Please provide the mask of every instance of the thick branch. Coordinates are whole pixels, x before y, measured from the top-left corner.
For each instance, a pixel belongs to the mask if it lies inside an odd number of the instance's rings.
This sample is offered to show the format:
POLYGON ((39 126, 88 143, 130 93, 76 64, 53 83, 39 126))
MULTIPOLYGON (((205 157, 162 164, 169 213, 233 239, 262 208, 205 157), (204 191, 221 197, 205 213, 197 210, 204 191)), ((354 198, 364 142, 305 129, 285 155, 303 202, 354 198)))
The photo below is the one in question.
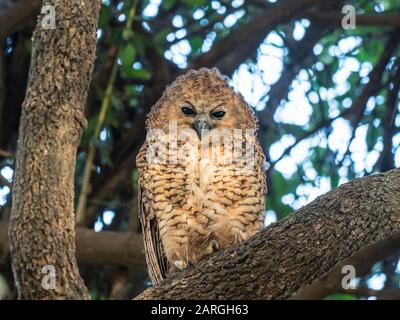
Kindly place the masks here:
POLYGON ((323 277, 339 262, 351 256, 362 248, 389 237, 400 230, 400 168, 381 174, 374 175, 347 183, 318 198, 308 205, 265 229, 256 236, 241 244, 215 254, 202 260, 195 266, 167 279, 157 287, 150 288, 140 295, 137 299, 287 299, 302 288, 323 277))
MULTIPOLYGON (((380 13, 378 14, 360 14, 356 16, 356 26, 385 26, 400 27, 400 15, 396 14, 388 13, 380 13)), ((309 20, 317 21, 321 23, 334 25, 341 26, 343 19, 345 15, 335 12, 328 12, 317 11, 313 12, 306 12, 305 17, 311 19, 309 20)))
POLYGON ((0 149, 0 156, 6 158, 13 158, 15 156, 12 152, 0 149))
POLYGON ((0 40, 16 31, 23 26, 35 16, 38 12, 40 8, 41 0, 19 0, 14 5, 9 8, 0 11, 0 40))
MULTIPOLYGON (((129 232, 102 231, 98 232, 84 228, 77 228, 76 233, 76 256, 79 264, 86 265, 97 265, 99 266, 110 265, 145 268, 145 260, 144 256, 142 235, 129 232)), ((8 240, 7 234, 8 224, 0 222, 0 257, 7 253, 8 249, 8 240)))

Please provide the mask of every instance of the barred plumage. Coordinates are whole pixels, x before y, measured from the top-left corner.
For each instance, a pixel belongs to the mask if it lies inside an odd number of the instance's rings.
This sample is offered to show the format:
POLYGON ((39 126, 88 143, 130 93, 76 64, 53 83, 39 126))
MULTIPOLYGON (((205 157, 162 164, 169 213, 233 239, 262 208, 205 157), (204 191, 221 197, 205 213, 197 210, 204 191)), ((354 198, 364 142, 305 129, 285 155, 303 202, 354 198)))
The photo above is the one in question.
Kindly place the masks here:
POLYGON ((246 133, 249 129, 254 134, 258 126, 253 112, 240 95, 234 92, 225 79, 215 68, 211 70, 204 68, 197 71, 192 70, 180 77, 166 89, 159 101, 153 106, 146 123, 147 132, 157 129, 157 133, 149 136, 137 155, 137 166, 139 173, 139 200, 140 218, 143 229, 146 257, 152 282, 157 285, 171 271, 184 268, 216 250, 244 241, 262 228, 266 188, 264 166, 265 157, 255 135, 246 133), (249 152, 243 157, 236 157, 236 153, 242 155, 244 150, 249 152), (175 131, 171 129, 171 123, 175 123, 175 131), (207 128, 208 132, 200 131, 199 128, 207 128), (154 142, 159 148, 153 148, 154 142))

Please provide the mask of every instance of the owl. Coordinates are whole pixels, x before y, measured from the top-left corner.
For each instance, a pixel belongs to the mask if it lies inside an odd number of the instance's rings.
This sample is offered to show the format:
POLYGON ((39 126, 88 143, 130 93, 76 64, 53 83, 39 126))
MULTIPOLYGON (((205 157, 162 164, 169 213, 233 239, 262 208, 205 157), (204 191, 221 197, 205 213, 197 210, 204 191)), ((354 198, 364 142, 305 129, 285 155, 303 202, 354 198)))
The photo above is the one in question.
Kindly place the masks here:
POLYGON ((143 231, 146 260, 152 284, 157 284, 169 274, 176 272, 196 263, 205 256, 234 244, 238 244, 255 234, 263 227, 266 187, 264 164, 265 157, 256 137, 257 121, 252 110, 240 94, 234 92, 227 80, 216 68, 211 69, 203 68, 199 70, 191 70, 179 77, 166 89, 159 100, 152 108, 146 120, 147 137, 137 156, 136 162, 139 175, 138 182, 139 215, 143 231))

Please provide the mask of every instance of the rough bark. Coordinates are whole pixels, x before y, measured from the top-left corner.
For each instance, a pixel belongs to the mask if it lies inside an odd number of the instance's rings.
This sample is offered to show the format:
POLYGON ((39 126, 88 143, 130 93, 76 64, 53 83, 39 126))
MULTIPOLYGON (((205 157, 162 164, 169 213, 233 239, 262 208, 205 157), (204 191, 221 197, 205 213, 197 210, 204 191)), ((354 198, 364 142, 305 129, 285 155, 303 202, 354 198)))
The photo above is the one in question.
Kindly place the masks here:
POLYGON ((141 299, 283 299, 288 298, 304 287, 322 278, 339 262, 351 256, 361 249, 391 236, 400 230, 400 168, 381 174, 374 175, 347 183, 318 198, 311 203, 278 222, 273 224, 241 245, 235 246, 204 259, 195 266, 167 279, 157 287, 152 287, 136 298, 141 299))
POLYGON ((23 105, 19 132, 18 149, 16 157, 16 172, 13 190, 13 202, 9 233, 11 245, 12 266, 19 299, 87 299, 88 294, 78 271, 75 255, 75 240, 73 204, 74 190, 74 171, 77 146, 86 123, 84 111, 90 79, 95 58, 96 42, 96 30, 101 1, 54 0, 44 2, 55 7, 56 29, 46 29, 42 27, 43 16, 39 16, 38 23, 32 38, 33 48, 27 91, 23 105), (55 289, 44 289, 42 282, 46 273, 42 273, 44 265, 54 267, 56 279, 55 289))

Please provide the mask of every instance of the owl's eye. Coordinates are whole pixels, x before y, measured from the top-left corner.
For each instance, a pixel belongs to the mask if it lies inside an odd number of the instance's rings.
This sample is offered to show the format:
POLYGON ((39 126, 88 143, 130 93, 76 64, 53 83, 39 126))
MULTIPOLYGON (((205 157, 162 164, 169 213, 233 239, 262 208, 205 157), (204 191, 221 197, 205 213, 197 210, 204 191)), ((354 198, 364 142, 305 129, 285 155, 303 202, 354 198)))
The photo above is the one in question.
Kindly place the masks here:
POLYGON ((220 119, 227 113, 224 111, 217 111, 212 113, 212 117, 219 119, 220 119))
POLYGON ((195 114, 195 111, 191 108, 187 106, 185 106, 181 108, 182 112, 186 115, 191 115, 195 114))

